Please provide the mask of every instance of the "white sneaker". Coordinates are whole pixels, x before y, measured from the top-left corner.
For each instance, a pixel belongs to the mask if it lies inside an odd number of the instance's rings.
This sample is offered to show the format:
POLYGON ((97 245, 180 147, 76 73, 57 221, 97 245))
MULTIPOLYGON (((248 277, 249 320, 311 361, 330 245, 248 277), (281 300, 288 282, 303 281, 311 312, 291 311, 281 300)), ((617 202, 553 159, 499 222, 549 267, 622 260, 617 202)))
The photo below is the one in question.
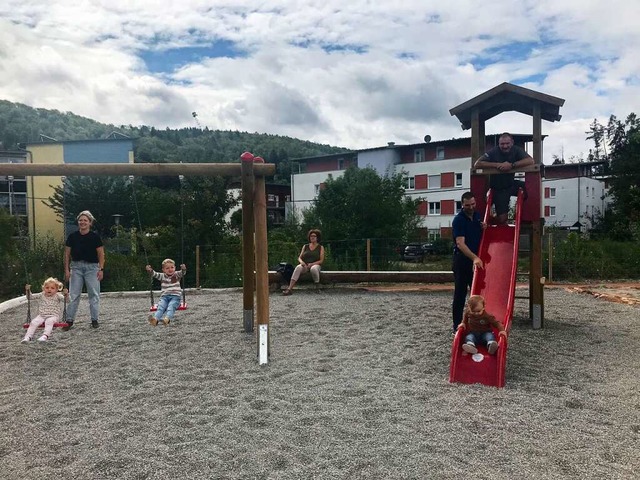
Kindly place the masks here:
POLYGON ((495 354, 498 349, 499 346, 497 342, 495 341, 490 341, 487 345, 487 347, 488 353, 492 355, 495 354))
POLYGON ((26 336, 21 340, 21 343, 29 343, 31 340, 31 338, 26 336))
POLYGON ((40 342, 44 342, 48 340, 48 335, 44 334, 42 336, 37 339, 40 342))
POLYGON ((462 349, 466 352, 470 354, 476 354, 478 351, 473 342, 468 342, 462 345, 462 349))

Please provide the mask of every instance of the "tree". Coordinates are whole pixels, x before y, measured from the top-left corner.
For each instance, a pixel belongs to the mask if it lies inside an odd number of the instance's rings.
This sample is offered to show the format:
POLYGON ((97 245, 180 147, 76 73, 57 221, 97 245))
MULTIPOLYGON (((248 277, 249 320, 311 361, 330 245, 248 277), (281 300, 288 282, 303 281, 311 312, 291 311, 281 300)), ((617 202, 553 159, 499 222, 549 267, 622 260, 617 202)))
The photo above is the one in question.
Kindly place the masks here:
POLYGON ((610 139, 611 152, 610 159, 610 189, 613 199, 613 210, 621 233, 631 240, 633 236, 628 232, 637 232, 640 224, 640 121, 632 112, 623 123, 612 116, 609 122, 608 130, 611 134, 610 139))
POLYGON ((402 174, 381 177, 370 167, 362 169, 353 166, 344 171, 344 175, 335 179, 329 179, 320 191, 314 206, 305 213, 305 224, 315 223, 322 229, 324 241, 331 239, 395 238, 408 238, 417 227, 418 221, 416 213, 418 201, 406 198, 404 188, 404 178, 402 174))
POLYGON ((591 135, 586 139, 593 139, 596 145, 596 153, 602 147, 605 153, 597 158, 607 160, 607 167, 600 173, 609 175, 610 191, 613 200, 611 207, 600 220, 595 230, 605 232, 613 239, 625 240, 640 240, 640 121, 635 114, 631 112, 624 122, 617 119, 615 115, 611 115, 606 128, 594 121, 590 126, 591 135), (609 146, 609 152, 608 156, 604 147, 605 139, 609 146))
POLYGON ((595 149, 589 151, 589 161, 597 161, 607 157, 606 148, 605 129, 603 125, 599 123, 595 118, 589 126, 589 131, 585 132, 587 135, 586 139, 595 141, 594 142, 595 149))
POLYGON ((123 226, 127 227, 135 225, 135 214, 133 206, 131 186, 127 177, 119 176, 75 176, 66 178, 63 186, 54 186, 54 194, 42 202, 55 211, 61 223, 65 214, 67 223, 75 223, 76 216, 83 210, 90 210, 96 219, 95 228, 101 236, 110 236, 110 232, 113 225, 113 215, 117 214, 122 215, 123 226))

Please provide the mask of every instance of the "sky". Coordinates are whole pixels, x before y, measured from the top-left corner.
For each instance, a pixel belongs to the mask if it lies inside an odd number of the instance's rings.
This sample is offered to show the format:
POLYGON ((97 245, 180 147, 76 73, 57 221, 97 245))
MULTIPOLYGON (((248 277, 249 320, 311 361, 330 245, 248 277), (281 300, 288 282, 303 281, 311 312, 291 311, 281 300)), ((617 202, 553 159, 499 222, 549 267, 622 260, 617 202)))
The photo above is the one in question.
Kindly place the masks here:
MULTIPOLYGON (((0 4, 0 99, 40 108, 70 112, 106 123, 162 128, 196 127, 275 134, 353 149, 420 142, 428 134, 434 141, 470 136, 470 130, 464 131, 448 110, 506 81, 566 100, 558 123, 543 121, 544 163, 551 164, 554 155, 569 160, 585 159, 593 145, 585 133, 594 119, 606 124, 612 114, 623 120, 631 112, 639 113, 640 83, 640 3, 636 0, 487 0, 480 2, 469 0, 374 0, 139 0, 135 2, 118 0, 3 0, 0 4)), ((486 123, 486 133, 532 133, 532 118, 512 111, 493 118, 486 123)))

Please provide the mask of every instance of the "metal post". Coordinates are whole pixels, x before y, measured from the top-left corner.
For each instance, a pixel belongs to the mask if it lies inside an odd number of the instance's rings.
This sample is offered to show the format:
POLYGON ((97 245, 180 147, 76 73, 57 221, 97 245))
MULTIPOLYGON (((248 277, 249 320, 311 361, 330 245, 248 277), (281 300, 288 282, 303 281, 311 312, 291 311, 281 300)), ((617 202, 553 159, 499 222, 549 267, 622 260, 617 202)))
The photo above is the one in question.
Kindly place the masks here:
POLYGON ((196 288, 201 288, 200 277, 200 245, 196 245, 196 251, 195 255, 196 263, 196 288))

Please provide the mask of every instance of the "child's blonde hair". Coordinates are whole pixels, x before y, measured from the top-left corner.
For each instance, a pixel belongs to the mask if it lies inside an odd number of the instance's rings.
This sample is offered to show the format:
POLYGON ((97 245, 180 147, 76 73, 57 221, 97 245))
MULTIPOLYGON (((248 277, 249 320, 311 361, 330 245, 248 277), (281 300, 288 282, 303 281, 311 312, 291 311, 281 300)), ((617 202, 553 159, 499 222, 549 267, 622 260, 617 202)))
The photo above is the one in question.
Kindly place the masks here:
POLYGON ((483 296, 479 295, 473 295, 469 297, 467 304, 467 308, 470 309, 474 307, 476 307, 480 305, 485 306, 485 300, 483 296))
POLYGON ((171 264, 175 266, 175 261, 172 259, 168 258, 162 261, 162 267, 164 267, 166 265, 171 264))
POLYGON ((56 285, 58 291, 62 291, 64 286, 62 282, 60 282, 57 278, 51 277, 49 277, 43 282, 42 287, 43 292, 45 287, 45 286, 51 283, 57 284, 56 285))

